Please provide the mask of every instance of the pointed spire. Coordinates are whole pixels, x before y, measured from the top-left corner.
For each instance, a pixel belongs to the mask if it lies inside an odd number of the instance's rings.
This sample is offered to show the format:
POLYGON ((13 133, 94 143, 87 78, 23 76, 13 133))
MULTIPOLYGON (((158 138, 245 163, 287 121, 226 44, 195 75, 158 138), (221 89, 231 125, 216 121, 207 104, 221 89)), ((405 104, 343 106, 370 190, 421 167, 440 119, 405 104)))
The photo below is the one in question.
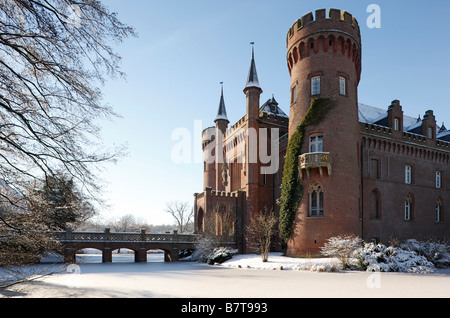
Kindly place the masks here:
POLYGON ((223 90, 223 82, 221 82, 221 95, 219 107, 217 116, 215 120, 215 121, 222 120, 229 122, 227 115, 224 99, 223 90))
POLYGON ((259 88, 260 88, 258 77, 256 69, 256 66, 254 58, 254 42, 249 43, 252 45, 252 57, 251 64, 248 76, 247 83, 245 89, 252 87, 259 88))

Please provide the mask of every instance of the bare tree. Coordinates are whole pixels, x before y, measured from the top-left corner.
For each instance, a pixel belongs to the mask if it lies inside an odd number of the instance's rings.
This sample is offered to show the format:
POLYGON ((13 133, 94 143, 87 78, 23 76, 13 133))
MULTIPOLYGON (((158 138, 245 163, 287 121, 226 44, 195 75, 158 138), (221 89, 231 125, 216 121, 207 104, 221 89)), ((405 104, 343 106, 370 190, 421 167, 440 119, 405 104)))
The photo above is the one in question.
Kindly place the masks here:
MULTIPOLYGON (((12 191, 0 191, 0 203, 4 207, 0 217, 0 238, 2 252, 26 251, 29 246, 36 246, 35 252, 45 248, 38 245, 51 242, 31 235, 46 229, 40 221, 48 211, 49 205, 42 201, 44 197, 36 195, 35 188, 47 183, 61 171, 80 186, 80 192, 101 203, 99 174, 103 163, 116 160, 123 152, 124 148, 104 149, 99 138, 100 129, 95 123, 95 119, 115 117, 112 108, 103 104, 100 87, 108 77, 122 76, 119 66, 120 57, 108 43, 119 43, 126 37, 135 35, 134 30, 120 22, 116 14, 110 12, 100 1, 93 0, 0 0, 0 178, 5 188, 12 191)), ((27 262, 20 258, 10 260, 19 264, 27 262)))
MULTIPOLYGON (((206 262, 214 253, 216 249, 224 246, 229 242, 231 237, 235 234, 236 215, 232 205, 216 204, 209 212, 205 219, 204 229, 199 240, 193 257, 206 262)), ((231 239, 232 242, 235 239, 231 239)))
POLYGON ((269 255, 271 244, 273 238, 276 233, 276 226, 278 219, 273 211, 266 213, 261 211, 250 218, 250 223, 247 227, 247 237, 250 245, 255 249, 260 251, 262 256, 262 261, 267 262, 269 255))
POLYGON ((194 214, 193 210, 190 206, 188 202, 172 201, 168 203, 167 202, 165 211, 171 215, 175 220, 178 227, 178 231, 181 233, 185 233, 190 225, 194 214))
POLYGON ((111 226, 115 232, 138 232, 142 229, 145 229, 146 231, 150 230, 152 226, 147 224, 145 221, 140 218, 135 217, 133 214, 127 214, 119 217, 110 221, 111 225, 111 226))

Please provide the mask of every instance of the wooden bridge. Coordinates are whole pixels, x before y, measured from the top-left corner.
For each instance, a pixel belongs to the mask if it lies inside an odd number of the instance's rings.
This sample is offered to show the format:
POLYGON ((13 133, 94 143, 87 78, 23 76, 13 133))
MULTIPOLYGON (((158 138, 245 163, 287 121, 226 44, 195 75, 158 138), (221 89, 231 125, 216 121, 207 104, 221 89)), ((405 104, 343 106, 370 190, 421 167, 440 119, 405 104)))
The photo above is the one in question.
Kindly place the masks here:
POLYGON ((57 236, 63 245, 65 262, 70 263, 76 263, 76 253, 82 249, 91 248, 102 251, 102 262, 107 263, 112 262, 112 252, 120 248, 133 250, 135 255, 135 262, 147 262, 147 250, 163 250, 165 255, 164 260, 170 262, 179 260, 179 251, 185 249, 195 249, 197 242, 198 235, 186 234, 178 234, 176 230, 169 234, 146 234, 144 229, 139 233, 111 233, 109 228, 106 228, 104 232, 74 232, 71 230, 64 232, 58 232, 57 236))

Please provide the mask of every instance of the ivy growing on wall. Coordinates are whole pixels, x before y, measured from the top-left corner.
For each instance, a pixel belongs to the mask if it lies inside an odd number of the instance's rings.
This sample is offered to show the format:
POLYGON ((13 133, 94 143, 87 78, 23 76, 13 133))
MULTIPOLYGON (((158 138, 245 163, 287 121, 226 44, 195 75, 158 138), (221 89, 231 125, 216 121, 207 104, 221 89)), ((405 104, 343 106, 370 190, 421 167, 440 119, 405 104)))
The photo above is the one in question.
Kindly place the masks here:
POLYGON ((301 154, 306 128, 311 125, 315 125, 321 122, 334 105, 333 100, 326 98, 318 98, 312 100, 310 107, 306 115, 296 130, 291 136, 289 140, 285 161, 282 183, 280 205, 279 229, 281 237, 286 243, 293 235, 295 215, 303 196, 304 188, 299 177, 298 164, 298 159, 301 154))

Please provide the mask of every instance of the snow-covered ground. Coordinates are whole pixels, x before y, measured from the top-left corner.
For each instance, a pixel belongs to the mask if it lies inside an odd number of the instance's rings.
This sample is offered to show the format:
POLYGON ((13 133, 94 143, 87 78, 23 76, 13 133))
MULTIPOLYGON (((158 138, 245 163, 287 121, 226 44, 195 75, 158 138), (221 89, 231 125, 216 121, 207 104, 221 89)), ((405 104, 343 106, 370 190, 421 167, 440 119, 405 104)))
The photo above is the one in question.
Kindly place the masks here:
POLYGON ((260 255, 236 255, 230 260, 221 265, 207 265, 202 263, 188 262, 163 263, 151 257, 149 263, 133 263, 134 255, 121 256, 111 264, 93 263, 85 263, 70 267, 62 273, 41 279, 36 282, 15 287, 15 297, 54 298, 102 298, 107 297, 164 298, 250 298, 355 297, 359 298, 394 297, 450 297, 450 270, 442 270, 427 274, 407 273, 374 273, 359 271, 321 271, 339 263, 334 259, 307 259, 283 257, 279 254, 271 254, 268 262, 262 264, 260 255))
POLYGON ((230 260, 220 265, 220 266, 245 269, 275 270, 297 270, 325 272, 335 271, 340 269, 340 264, 338 260, 334 258, 293 258, 282 256, 282 253, 271 253, 267 262, 262 262, 261 256, 249 255, 236 255, 230 260))

